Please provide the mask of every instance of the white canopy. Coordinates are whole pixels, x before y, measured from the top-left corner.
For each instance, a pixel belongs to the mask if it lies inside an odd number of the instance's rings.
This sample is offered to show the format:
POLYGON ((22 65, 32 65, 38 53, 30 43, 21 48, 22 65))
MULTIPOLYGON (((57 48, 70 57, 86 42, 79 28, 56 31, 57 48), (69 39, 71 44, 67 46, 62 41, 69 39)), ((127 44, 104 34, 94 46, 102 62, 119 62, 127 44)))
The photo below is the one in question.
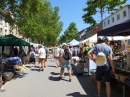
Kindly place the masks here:
POLYGON ((79 41, 78 41, 74 39, 69 43, 71 47, 72 46, 76 46, 79 45, 79 41))
MULTIPOLYGON (((89 42, 90 43, 97 42, 97 34, 96 34, 91 37, 87 39, 80 42, 80 45, 82 43, 89 42)), ((123 36, 118 36, 110 37, 109 35, 108 39, 111 41, 112 40, 126 40, 130 39, 130 36, 125 37, 123 36)), ((104 36, 99 36, 101 38, 104 36)))
POLYGON ((33 47, 38 47, 39 44, 33 43, 31 43, 29 44, 35 46, 33 47))

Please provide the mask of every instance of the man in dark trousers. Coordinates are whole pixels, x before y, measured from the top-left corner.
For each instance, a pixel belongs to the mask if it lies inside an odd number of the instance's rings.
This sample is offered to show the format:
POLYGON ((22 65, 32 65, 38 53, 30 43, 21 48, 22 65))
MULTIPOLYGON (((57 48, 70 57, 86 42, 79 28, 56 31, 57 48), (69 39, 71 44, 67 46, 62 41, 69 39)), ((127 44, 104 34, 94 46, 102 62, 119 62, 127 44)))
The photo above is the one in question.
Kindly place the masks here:
POLYGON ((97 87, 97 94, 95 94, 96 97, 100 97, 101 93, 100 95, 101 89, 101 84, 102 76, 106 77, 105 78, 106 89, 107 97, 110 97, 111 95, 110 79, 110 73, 114 73, 113 74, 115 73, 114 67, 112 54, 113 54, 111 47, 107 45, 108 39, 105 35, 102 39, 102 43, 97 44, 94 46, 92 48, 88 53, 89 58, 90 58, 96 62, 97 62, 96 57, 95 60, 92 56, 93 53, 96 53, 96 55, 100 53, 98 52, 100 52, 104 53, 105 57, 105 61, 104 59, 105 64, 101 65, 97 65, 96 73, 97 87))

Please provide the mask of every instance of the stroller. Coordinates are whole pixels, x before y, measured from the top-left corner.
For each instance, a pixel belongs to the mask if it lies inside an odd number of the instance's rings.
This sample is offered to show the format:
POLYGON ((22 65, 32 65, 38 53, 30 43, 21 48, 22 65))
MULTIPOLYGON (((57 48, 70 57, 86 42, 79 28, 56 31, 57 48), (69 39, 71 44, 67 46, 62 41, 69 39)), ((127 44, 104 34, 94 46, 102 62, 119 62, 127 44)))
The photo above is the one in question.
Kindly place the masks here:
POLYGON ((76 61, 76 59, 73 59, 72 62, 71 66, 72 64, 72 70, 73 74, 75 74, 79 76, 83 74, 84 72, 84 66, 82 64, 81 65, 79 61, 76 61))

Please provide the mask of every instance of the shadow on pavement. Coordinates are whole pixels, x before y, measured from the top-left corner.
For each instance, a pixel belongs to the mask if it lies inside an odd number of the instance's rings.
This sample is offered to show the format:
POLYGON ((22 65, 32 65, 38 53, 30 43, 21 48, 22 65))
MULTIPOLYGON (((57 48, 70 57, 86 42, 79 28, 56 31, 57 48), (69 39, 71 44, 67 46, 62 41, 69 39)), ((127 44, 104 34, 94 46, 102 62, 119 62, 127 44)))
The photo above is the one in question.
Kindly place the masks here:
POLYGON ((13 76, 13 79, 16 80, 18 78, 23 78, 29 73, 24 73, 21 75, 22 74, 17 74, 13 76))
POLYGON ((52 72, 49 74, 55 75, 59 75, 59 73, 52 72))
MULTIPOLYGON (((76 76, 79 82, 84 90, 88 96, 89 97, 95 97, 95 93, 97 93, 96 83, 95 85, 94 81, 93 83, 92 76, 84 75, 80 76, 76 76)), ((122 93, 121 93, 113 87, 111 87, 111 97, 122 97, 122 93)), ((104 86, 102 86, 101 93, 101 97, 106 97, 106 87, 104 86)), ((77 97, 79 96, 75 96, 73 97, 77 97)))
POLYGON ((87 95, 80 94, 80 92, 76 92, 68 94, 66 96, 79 97, 86 97, 87 95))
POLYGON ((47 65, 49 66, 46 67, 55 67, 56 69, 56 66, 47 65))
POLYGON ((6 90, 4 89, 2 90, 0 90, 0 92, 6 92, 6 90))
POLYGON ((26 66, 24 67, 31 68, 30 66, 26 66))
POLYGON ((51 76, 50 75, 49 80, 54 81, 60 81, 59 77, 55 77, 51 76))
POLYGON ((31 71, 39 71, 39 69, 31 69, 31 71))

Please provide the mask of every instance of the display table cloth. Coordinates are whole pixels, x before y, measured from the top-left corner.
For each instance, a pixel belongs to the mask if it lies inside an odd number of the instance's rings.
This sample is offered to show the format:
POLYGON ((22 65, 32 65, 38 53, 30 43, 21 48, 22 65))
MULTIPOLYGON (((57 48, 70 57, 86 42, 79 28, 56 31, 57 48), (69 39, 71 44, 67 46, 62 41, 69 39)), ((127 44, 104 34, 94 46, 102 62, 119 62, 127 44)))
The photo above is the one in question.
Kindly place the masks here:
POLYGON ((21 62, 21 58, 17 57, 11 57, 9 58, 3 58, 2 61, 3 62, 16 63, 20 63, 21 62))

